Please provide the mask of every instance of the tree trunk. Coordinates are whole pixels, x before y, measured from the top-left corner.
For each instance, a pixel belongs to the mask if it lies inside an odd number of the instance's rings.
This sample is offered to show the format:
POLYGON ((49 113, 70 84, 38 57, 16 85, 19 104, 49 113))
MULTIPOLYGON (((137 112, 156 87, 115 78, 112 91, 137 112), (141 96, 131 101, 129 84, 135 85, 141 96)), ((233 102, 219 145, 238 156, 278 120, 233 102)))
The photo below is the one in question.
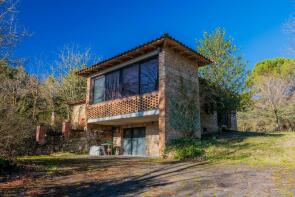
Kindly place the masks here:
POLYGON ((274 109, 274 114, 275 116, 277 129, 280 130, 279 119, 277 109, 274 109))
POLYGON ((54 126, 55 124, 55 113, 54 110, 51 114, 51 124, 49 125, 54 126))
POLYGON ((37 102, 38 94, 38 88, 37 88, 35 93, 35 97, 33 103, 33 120, 36 121, 37 120, 36 115, 37 102))

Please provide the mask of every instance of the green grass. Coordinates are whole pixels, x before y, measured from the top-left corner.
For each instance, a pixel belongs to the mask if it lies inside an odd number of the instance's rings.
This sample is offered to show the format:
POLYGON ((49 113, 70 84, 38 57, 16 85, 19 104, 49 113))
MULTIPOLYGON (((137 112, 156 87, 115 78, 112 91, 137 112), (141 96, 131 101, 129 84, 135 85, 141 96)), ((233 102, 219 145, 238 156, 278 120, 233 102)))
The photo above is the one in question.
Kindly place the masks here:
POLYGON ((17 159, 21 161, 30 160, 36 160, 40 159, 44 160, 48 159, 48 160, 52 159, 56 159, 61 158, 59 159, 68 158, 74 157, 79 155, 79 156, 82 154, 78 154, 67 152, 56 152, 58 153, 53 153, 49 155, 40 155, 26 156, 18 157, 17 159))
POLYGON ((203 148, 205 152, 204 154, 204 158, 209 161, 221 161, 231 163, 246 163, 252 165, 271 165, 278 166, 295 167, 295 132, 276 132, 268 133, 246 132, 230 132, 215 137, 211 137, 205 138, 202 142, 203 148))
POLYGON ((269 165, 276 166, 295 167, 295 132, 270 132, 266 133, 258 132, 238 132, 229 131, 219 134, 201 138, 203 140, 182 138, 171 143, 166 150, 169 152, 174 152, 176 159, 201 158, 206 161, 214 162, 237 163, 244 163, 252 165, 269 165))
MULTIPOLYGON (((186 151, 180 150, 180 153, 185 155, 188 159, 187 150, 190 151, 193 149, 192 153, 196 157, 206 161, 213 162, 236 163, 243 163, 258 166, 266 166, 264 165, 291 167, 295 169, 295 132, 269 132, 265 133, 259 132, 224 132, 224 133, 202 138, 202 140, 194 139, 191 145, 189 139, 189 144, 184 146, 186 151)), ((81 158, 81 155, 61 152, 49 155, 27 156, 18 158, 19 161, 33 161, 37 163, 42 161, 42 165, 46 167, 50 170, 54 170, 58 167, 59 163, 66 159, 70 159, 81 158)), ((145 158, 145 162, 161 162, 166 160, 159 158, 145 158)))

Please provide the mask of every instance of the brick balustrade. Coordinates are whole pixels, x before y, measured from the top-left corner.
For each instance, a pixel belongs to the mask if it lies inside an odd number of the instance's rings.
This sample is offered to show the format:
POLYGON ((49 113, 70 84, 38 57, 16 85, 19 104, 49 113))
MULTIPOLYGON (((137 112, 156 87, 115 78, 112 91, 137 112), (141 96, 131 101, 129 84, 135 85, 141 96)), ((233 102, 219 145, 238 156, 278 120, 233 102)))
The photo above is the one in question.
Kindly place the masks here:
POLYGON ((89 119, 108 117, 125 114, 137 112, 147 111, 160 108, 159 107, 159 103, 158 92, 151 92, 153 93, 148 93, 141 95, 132 96, 119 99, 112 100, 88 106, 87 114, 89 119))

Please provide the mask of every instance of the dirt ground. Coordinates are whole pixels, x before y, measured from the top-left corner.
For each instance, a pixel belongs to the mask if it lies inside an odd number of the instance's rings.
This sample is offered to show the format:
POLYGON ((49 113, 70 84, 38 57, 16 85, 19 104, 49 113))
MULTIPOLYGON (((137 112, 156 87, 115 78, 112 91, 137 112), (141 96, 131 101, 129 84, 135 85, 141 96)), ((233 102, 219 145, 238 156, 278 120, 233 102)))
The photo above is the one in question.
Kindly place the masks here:
POLYGON ((154 160, 144 158, 126 157, 102 157, 98 158, 85 156, 62 159, 60 158, 39 160, 33 161, 38 167, 21 173, 0 178, 0 196, 291 196, 295 195, 295 169, 285 169, 278 167, 252 167, 245 164, 233 164, 197 162, 183 162, 171 161, 161 162, 154 160))

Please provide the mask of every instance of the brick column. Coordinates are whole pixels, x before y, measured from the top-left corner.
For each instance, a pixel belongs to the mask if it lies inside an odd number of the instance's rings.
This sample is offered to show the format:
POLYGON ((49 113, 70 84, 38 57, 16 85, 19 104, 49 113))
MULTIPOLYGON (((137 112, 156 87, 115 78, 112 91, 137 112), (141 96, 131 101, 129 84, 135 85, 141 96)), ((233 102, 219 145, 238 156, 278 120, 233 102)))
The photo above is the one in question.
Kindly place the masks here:
POLYGON ((165 147, 165 143, 166 139, 165 134, 166 136, 166 101, 165 82, 166 78, 165 69, 165 50, 162 50, 159 54, 159 95, 158 93, 159 99, 159 155, 162 155, 164 151, 165 147))
POLYGON ((88 109, 90 102, 91 104, 92 91, 91 82, 91 78, 89 77, 87 77, 87 83, 86 94, 85 109, 85 126, 84 130, 89 130, 91 129, 91 125, 89 124, 88 123, 88 109))

